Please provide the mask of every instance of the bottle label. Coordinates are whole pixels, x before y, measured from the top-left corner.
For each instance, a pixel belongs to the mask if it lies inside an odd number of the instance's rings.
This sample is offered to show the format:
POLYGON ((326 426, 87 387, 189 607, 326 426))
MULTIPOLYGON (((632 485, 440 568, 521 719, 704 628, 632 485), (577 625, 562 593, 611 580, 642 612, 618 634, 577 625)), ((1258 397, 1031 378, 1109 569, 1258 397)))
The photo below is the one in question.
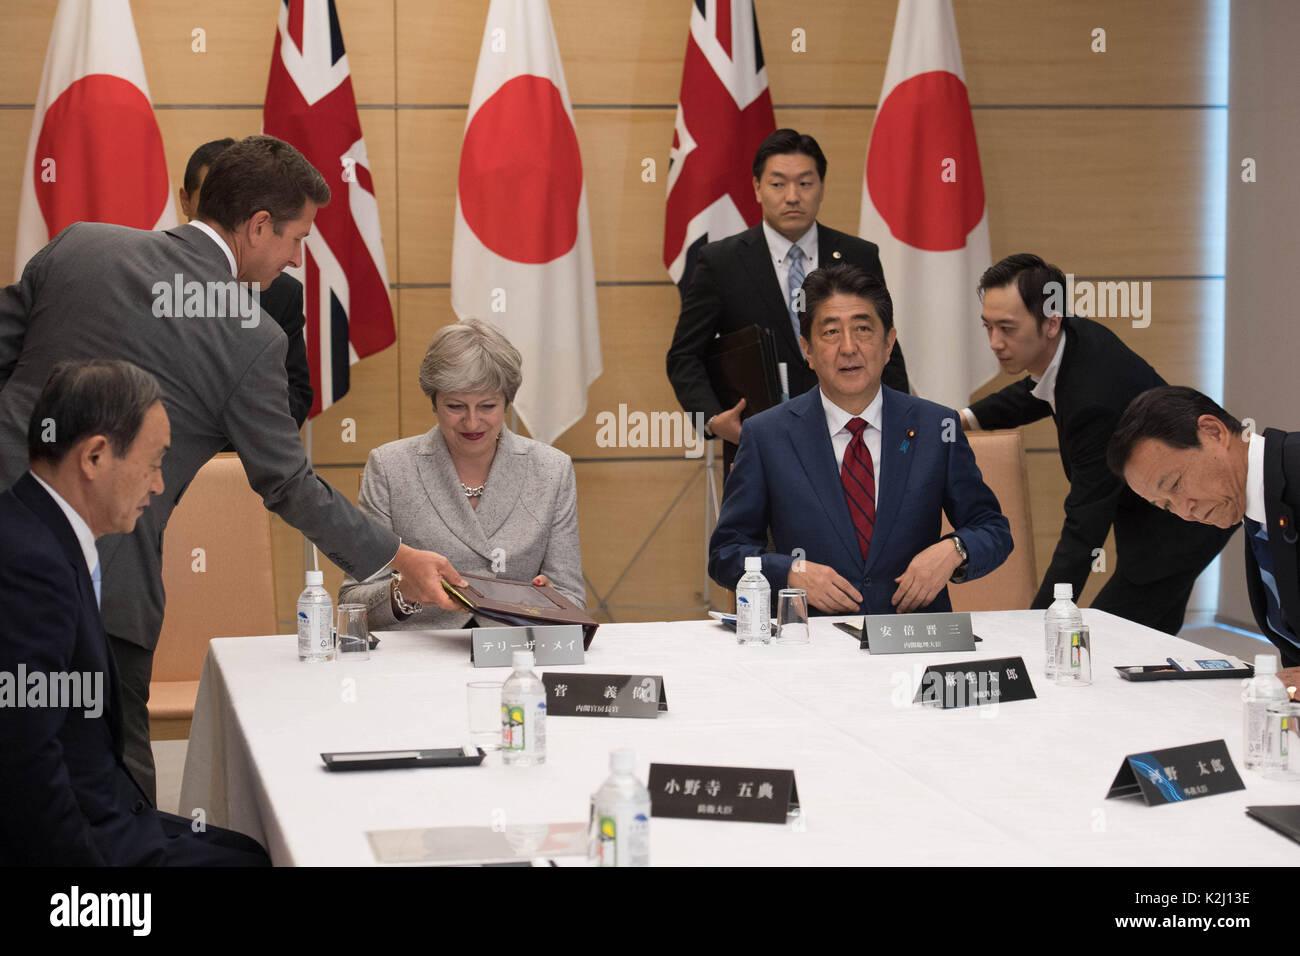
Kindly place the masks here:
POLYGON ((598 841, 597 854, 599 867, 612 867, 617 865, 617 825, 615 816, 602 815, 599 819, 598 841))
POLYGON ((299 606, 297 613, 299 655, 313 655, 328 654, 332 648, 332 606, 314 605, 299 606))
POLYGON ((502 704, 502 749, 541 756, 545 750, 545 726, 546 702, 544 697, 532 697, 502 704))

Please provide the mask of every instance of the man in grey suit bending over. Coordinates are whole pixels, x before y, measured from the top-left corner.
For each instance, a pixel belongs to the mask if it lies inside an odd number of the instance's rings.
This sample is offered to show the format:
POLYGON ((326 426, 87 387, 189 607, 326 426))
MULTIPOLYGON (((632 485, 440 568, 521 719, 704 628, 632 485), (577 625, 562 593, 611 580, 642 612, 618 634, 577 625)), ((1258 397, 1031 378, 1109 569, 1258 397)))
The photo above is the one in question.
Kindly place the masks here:
POLYGON ((196 221, 161 233, 93 222, 70 225, 27 263, 20 281, 0 291, 0 489, 15 483, 28 469, 27 422, 53 366, 63 359, 104 358, 128 360, 154 375, 162 385, 164 406, 171 424, 171 449, 163 463, 164 492, 136 523, 133 533, 107 535, 98 541, 102 572, 102 618, 121 678, 125 729, 125 762, 148 796, 155 791, 147 707, 153 655, 162 624, 161 541, 168 517, 196 472, 229 442, 237 450, 252 485, 267 506, 310 539, 339 567, 360 581, 391 568, 402 575, 402 592, 412 599, 451 608, 440 579, 463 580, 445 556, 403 545, 395 533, 370 521, 312 471, 289 410, 285 366, 286 337, 248 295, 248 284, 269 285, 284 267, 301 262, 301 243, 331 192, 322 175, 291 145, 268 136, 251 136, 216 158, 202 189, 196 221))

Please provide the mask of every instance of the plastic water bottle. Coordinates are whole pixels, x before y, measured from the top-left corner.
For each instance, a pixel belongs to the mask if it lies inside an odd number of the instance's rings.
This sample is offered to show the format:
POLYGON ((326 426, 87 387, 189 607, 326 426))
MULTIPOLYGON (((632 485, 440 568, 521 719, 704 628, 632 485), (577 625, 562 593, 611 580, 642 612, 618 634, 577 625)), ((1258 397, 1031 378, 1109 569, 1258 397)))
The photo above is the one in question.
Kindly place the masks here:
POLYGON ((745 573, 736 587, 737 613, 737 638, 739 644, 767 643, 771 641, 770 625, 771 621, 770 585, 762 573, 761 556, 751 556, 744 559, 745 573))
POLYGON ((610 758, 611 774, 592 798, 590 855, 600 867, 613 866, 649 866, 649 820, 651 812, 651 794, 635 775, 635 753, 628 748, 611 751, 610 758))
POLYGON ((1071 583, 1055 583, 1054 588, 1054 601, 1046 611, 1045 622, 1046 676, 1054 679, 1060 671, 1060 651, 1058 645, 1060 627, 1081 627, 1083 623, 1081 612, 1073 602, 1073 589, 1071 583))
POLYGON ((1242 695, 1244 716, 1244 765, 1246 769, 1261 771, 1280 769, 1280 751, 1276 756, 1272 752, 1268 730, 1268 707, 1274 703, 1288 700, 1288 695, 1282 682, 1276 675, 1278 667, 1277 656, 1270 654, 1259 654, 1254 658, 1255 676, 1245 682, 1242 695))
POLYGON ((513 672, 502 688, 502 740, 501 747, 504 761, 507 765, 522 766, 538 765, 545 763, 546 741, 546 692, 544 684, 533 671, 534 655, 531 650, 515 650, 512 656, 513 672))
POLYGON ((309 569, 306 573, 306 587, 299 597, 297 602, 298 654, 300 661, 319 662, 332 660, 334 656, 333 618, 334 608, 332 598, 323 586, 323 572, 309 569))

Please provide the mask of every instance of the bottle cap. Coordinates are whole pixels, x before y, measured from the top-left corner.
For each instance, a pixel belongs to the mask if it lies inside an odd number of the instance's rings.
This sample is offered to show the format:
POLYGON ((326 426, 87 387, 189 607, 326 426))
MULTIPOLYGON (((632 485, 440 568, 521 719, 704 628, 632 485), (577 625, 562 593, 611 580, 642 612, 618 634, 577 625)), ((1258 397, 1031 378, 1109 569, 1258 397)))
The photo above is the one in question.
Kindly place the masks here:
POLYGON ((611 751, 610 756, 610 769, 615 772, 626 773, 630 773, 635 771, 635 751, 629 748, 622 748, 611 751))
POLYGON ((323 571, 315 570, 307 570, 305 579, 306 586, 323 586, 323 571))
POLYGON ((762 561, 761 556, 751 556, 744 559, 744 570, 747 572, 755 571, 762 572, 762 561))
POLYGON ((1056 583, 1054 586, 1054 599, 1060 599, 1073 600, 1073 591, 1072 584, 1068 583, 1056 583))
POLYGON ((534 653, 529 650, 514 650, 512 656, 512 662, 514 670, 531 670, 534 664, 534 653))
POLYGON ((1256 672, 1256 676, 1276 674, 1278 667, 1277 657, 1272 654, 1256 654, 1254 661, 1254 667, 1256 672))

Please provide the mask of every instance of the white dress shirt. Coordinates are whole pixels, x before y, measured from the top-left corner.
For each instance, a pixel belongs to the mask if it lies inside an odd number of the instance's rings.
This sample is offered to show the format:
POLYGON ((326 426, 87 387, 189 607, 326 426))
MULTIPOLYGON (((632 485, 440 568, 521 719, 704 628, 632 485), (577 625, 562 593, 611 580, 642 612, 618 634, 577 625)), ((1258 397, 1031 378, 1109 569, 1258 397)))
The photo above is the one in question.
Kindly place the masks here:
POLYGON ((1246 480, 1246 504, 1245 511, 1246 517, 1266 526, 1267 522, 1264 487, 1264 466, 1265 440, 1263 436, 1251 431, 1248 452, 1248 466, 1246 480))
POLYGON ((846 426, 853 417, 861 417, 868 425, 862 432, 863 442, 872 459, 875 478, 875 499, 879 501, 881 468, 882 426, 882 390, 878 389, 875 397, 860 416, 851 414, 830 401, 824 393, 820 395, 834 453, 837 473, 841 471, 844 456, 853 434, 846 426))
POLYGON ((56 490, 32 471, 32 476, 51 497, 63 512, 72 527, 83 552, 89 574, 92 578, 99 563, 99 557, 95 543, 95 537, 86 521, 56 490))
POLYGON ((764 220, 762 227, 773 262, 782 294, 788 310, 790 293, 788 284, 791 262, 789 254, 793 245, 798 244, 804 254, 804 268, 805 276, 817 268, 818 245, 817 226, 815 222, 796 242, 792 242, 774 229, 764 220))
POLYGON ((237 277, 237 272, 236 261, 230 248, 221 236, 209 225, 199 220, 195 219, 190 224, 197 227, 208 235, 214 240, 225 255, 228 261, 233 276, 237 277))

